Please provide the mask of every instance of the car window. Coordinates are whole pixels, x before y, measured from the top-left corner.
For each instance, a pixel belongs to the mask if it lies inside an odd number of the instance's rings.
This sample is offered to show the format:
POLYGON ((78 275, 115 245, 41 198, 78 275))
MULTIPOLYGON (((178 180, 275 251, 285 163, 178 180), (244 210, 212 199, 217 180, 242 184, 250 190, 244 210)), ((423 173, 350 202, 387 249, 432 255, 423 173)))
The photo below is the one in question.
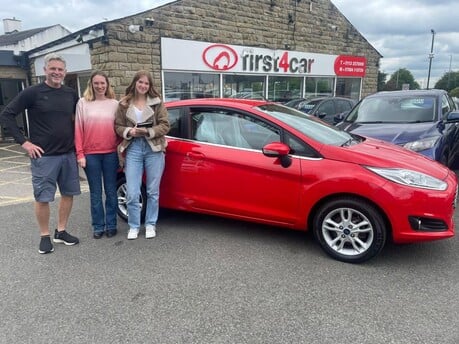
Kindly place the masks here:
POLYGON ((180 128, 180 120, 181 110, 177 108, 178 109, 168 109, 168 117, 170 125, 170 129, 168 135, 169 136, 177 137, 181 137, 180 128))
POLYGON ((280 141, 280 130, 265 122, 251 116, 231 111, 221 110, 206 110, 202 111, 195 111, 192 113, 193 133, 193 138, 198 141, 236 147, 261 150, 264 145, 271 142, 280 141))
POLYGON ((335 114, 335 108, 332 100, 328 100, 319 105, 318 109, 316 112, 316 114, 321 114, 325 113, 327 115, 331 115, 335 114))
POLYGON ((344 100, 338 99, 337 99, 335 103, 336 109, 336 113, 341 113, 347 111, 349 111, 352 107, 352 102, 344 100))
POLYGON ((427 122, 432 122, 435 118, 435 96, 420 96, 416 95, 404 96, 394 95, 389 96, 385 95, 380 97, 373 97, 365 98, 346 119, 346 121, 354 121, 360 123, 404 123, 427 122))
POLYGON ((316 100, 306 100, 302 102, 298 105, 298 109, 304 112, 309 113, 314 112, 314 108, 320 103, 320 100, 318 99, 316 100))
POLYGON ((277 119, 314 140, 322 143, 339 146, 348 141, 352 138, 350 134, 330 125, 326 125, 314 116, 308 115, 291 108, 276 104, 267 104, 256 107, 260 110, 277 119))
POLYGON ((450 112, 452 111, 450 104, 446 95, 443 95, 442 98, 442 115, 446 115, 450 112))
POLYGON ((306 157, 317 158, 320 156, 314 149, 289 133, 286 133, 285 138, 285 142, 290 148, 290 154, 302 156, 306 157))

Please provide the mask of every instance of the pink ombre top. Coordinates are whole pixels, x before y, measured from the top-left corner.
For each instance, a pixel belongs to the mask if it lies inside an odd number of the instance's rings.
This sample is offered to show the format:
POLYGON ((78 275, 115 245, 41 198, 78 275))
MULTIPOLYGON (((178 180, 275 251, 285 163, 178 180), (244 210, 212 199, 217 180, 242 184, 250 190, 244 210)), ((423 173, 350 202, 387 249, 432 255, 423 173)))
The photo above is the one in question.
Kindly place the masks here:
POLYGON ((86 154, 99 154, 116 152, 120 139, 115 132, 114 125, 115 113, 118 107, 118 101, 114 99, 110 99, 90 101, 80 98, 76 107, 75 130, 75 143, 77 159, 84 158, 86 154))

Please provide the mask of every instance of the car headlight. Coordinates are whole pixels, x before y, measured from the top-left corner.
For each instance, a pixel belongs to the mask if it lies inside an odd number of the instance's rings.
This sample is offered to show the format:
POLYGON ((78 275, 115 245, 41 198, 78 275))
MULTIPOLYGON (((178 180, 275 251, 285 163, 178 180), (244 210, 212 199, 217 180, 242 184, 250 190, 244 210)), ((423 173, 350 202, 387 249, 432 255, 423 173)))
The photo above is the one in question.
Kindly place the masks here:
POLYGON ((415 141, 409 142, 403 145, 403 147, 413 151, 417 152, 429 149, 433 147, 439 138, 437 135, 436 137, 432 137, 415 141))
POLYGON ((372 167, 366 166, 366 168, 386 179, 390 180, 396 183, 408 186, 429 189, 442 191, 447 189, 447 183, 441 180, 425 174, 411 170, 394 168, 384 168, 372 167))

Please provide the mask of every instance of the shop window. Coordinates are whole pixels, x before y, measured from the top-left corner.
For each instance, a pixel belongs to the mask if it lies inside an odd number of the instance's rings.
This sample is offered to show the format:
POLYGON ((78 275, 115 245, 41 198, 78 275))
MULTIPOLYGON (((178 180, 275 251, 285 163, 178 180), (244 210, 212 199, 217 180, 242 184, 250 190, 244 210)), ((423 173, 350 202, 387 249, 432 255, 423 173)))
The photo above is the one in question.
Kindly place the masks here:
POLYGON ((223 75, 223 97, 233 98, 252 99, 265 99, 265 76, 238 75, 223 75))
MULTIPOLYGON (((0 79, 0 113, 23 88, 24 80, 14 79, 0 79)), ((27 133, 27 122, 24 113, 16 117, 16 121, 19 127, 23 133, 27 133)), ((9 132, 5 128, 1 127, 1 138, 9 137, 10 136, 9 132)))
POLYGON ((90 78, 90 75, 78 75, 78 84, 79 96, 82 97, 87 86, 87 84, 90 78))
POLYGON ((360 99, 361 79, 359 78, 338 78, 337 80, 336 91, 336 96, 339 96, 348 98, 353 99, 357 101, 360 99))
POLYGON ((220 93, 219 74, 199 73, 171 72, 164 72, 164 98, 166 102, 170 101, 186 99, 203 98, 212 98, 219 97, 220 93))
POLYGON ((269 77, 268 86, 268 100, 284 103, 295 98, 300 98, 302 95, 302 86, 304 78, 302 77, 269 77))
POLYGON ((306 97, 327 96, 333 96, 334 90, 334 77, 306 77, 305 93, 306 97))

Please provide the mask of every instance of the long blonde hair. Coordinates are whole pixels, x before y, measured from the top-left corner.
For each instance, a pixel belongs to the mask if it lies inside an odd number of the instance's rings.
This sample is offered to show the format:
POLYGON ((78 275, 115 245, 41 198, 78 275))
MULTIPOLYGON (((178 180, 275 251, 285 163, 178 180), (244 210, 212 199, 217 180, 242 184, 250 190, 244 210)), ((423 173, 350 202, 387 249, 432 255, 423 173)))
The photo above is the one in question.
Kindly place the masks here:
POLYGON ((149 84, 149 89, 147 93, 147 96, 151 98, 159 97, 160 98, 161 96, 159 92, 154 88, 153 83, 153 79, 151 75, 148 71, 144 70, 140 70, 134 75, 133 79, 127 88, 126 87, 125 95, 122 100, 123 103, 129 104, 132 99, 135 98, 136 94, 136 82, 142 77, 147 77, 149 84))
POLYGON ((91 75, 89 80, 88 81, 86 88, 83 94, 84 99, 88 101, 94 101, 95 99, 95 95, 93 89, 92 82, 95 76, 100 76, 104 77, 106 82, 107 86, 105 94, 106 98, 113 99, 115 99, 115 94, 110 84, 107 74, 101 71, 94 71, 91 75))

